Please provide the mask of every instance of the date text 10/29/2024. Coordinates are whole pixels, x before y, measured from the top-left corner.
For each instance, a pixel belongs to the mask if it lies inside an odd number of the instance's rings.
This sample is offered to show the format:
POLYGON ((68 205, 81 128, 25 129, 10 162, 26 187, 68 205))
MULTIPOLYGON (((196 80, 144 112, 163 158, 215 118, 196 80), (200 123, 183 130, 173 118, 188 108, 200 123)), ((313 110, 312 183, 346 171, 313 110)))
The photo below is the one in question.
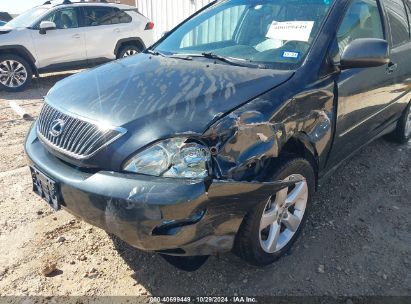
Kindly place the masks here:
POLYGON ((188 297, 190 296, 184 297, 177 297, 174 296, 170 297, 149 297, 149 303, 188 303, 258 303, 257 299, 253 297, 243 296, 234 296, 230 297, 218 296, 202 296, 188 297))

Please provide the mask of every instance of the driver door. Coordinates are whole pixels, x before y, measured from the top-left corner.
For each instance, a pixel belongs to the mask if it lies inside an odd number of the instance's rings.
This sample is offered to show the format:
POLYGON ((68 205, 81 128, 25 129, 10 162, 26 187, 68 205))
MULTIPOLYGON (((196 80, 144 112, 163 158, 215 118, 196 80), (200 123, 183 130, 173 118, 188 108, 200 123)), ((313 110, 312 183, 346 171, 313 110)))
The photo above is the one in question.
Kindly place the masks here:
MULTIPOLYGON (((390 70, 394 63, 383 66, 371 68, 355 68, 342 71, 336 80, 338 88, 338 104, 336 129, 333 150, 330 156, 330 165, 334 165, 363 146, 385 129, 385 123, 390 119, 386 109, 398 95, 395 91, 391 80, 395 72, 390 70)), ((389 39, 384 30, 384 20, 378 0, 353 0, 337 32, 337 38, 341 55, 349 43, 360 38, 366 38, 389 39)))
POLYGON ((86 53, 84 32, 84 28, 80 27, 79 23, 80 19, 79 10, 76 8, 62 8, 53 11, 39 22, 32 31, 32 35, 38 59, 37 66, 41 69, 48 68, 52 69, 65 68, 80 66, 82 62, 86 63, 86 53), (56 25, 56 29, 50 30, 43 34, 39 30, 41 21, 53 21, 56 25))

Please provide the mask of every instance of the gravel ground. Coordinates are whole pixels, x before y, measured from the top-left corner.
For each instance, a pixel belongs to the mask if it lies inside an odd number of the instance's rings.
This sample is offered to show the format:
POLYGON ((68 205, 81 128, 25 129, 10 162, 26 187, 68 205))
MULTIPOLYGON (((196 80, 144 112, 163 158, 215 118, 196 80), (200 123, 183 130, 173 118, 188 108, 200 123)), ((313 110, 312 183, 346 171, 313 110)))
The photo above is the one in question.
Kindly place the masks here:
POLYGON ((375 295, 411 295, 411 178, 411 143, 402 146, 380 139, 364 149, 344 165, 317 193, 309 219, 302 236, 296 243, 290 254, 271 266, 261 269, 248 266, 232 254, 211 257, 201 269, 193 273, 185 273, 168 264, 159 256, 135 250, 117 239, 112 239, 103 231, 80 221, 63 211, 55 213, 31 191, 31 180, 25 161, 23 142, 31 122, 19 119, 7 105, 12 99, 24 107, 34 118, 38 115, 42 104, 42 98, 55 82, 68 74, 53 74, 35 81, 27 91, 16 94, 0 92, 0 291, 0 295, 39 295, 43 296, 60 295, 156 295, 324 295, 342 296, 375 295), (43 274, 56 269, 49 277, 43 274))

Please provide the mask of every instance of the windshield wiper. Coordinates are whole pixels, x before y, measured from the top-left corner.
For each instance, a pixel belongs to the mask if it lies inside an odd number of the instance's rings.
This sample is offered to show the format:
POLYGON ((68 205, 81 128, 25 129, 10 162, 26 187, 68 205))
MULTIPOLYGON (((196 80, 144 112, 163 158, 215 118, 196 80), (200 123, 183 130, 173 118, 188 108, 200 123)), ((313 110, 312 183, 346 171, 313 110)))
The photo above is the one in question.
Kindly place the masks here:
POLYGON ((197 57, 205 58, 209 59, 218 60, 232 65, 246 67, 256 67, 263 68, 259 65, 251 63, 251 61, 248 62, 244 60, 231 57, 226 57, 209 52, 204 52, 202 53, 178 53, 171 55, 167 56, 167 58, 170 58, 186 60, 192 60, 197 57))
POLYGON ((238 59, 231 57, 226 57, 210 52, 204 52, 200 55, 206 58, 211 59, 217 60, 233 65, 245 67, 251 67, 264 69, 267 68, 263 65, 257 64, 250 61, 247 61, 242 59, 238 59))
POLYGON ((184 60, 188 60, 190 61, 194 59, 192 58, 198 56, 198 54, 180 54, 176 53, 178 54, 169 55, 168 58, 179 59, 184 60))
POLYGON ((148 49, 146 52, 152 55, 157 56, 161 56, 167 58, 179 59, 184 60, 192 60, 192 56, 194 55, 188 54, 182 54, 166 55, 160 52, 152 50, 153 49, 148 49))
POLYGON ((160 52, 152 50, 153 49, 148 49, 147 48, 146 53, 156 56, 168 57, 166 55, 160 52))
POLYGON ((200 54, 196 53, 190 54, 178 53, 171 55, 166 55, 148 48, 146 52, 155 56, 161 56, 167 58, 186 60, 190 61, 196 57, 200 57, 214 60, 218 60, 234 66, 249 67, 263 69, 268 69, 265 65, 254 63, 250 60, 249 61, 241 59, 230 57, 226 57, 210 52, 204 52, 200 54))

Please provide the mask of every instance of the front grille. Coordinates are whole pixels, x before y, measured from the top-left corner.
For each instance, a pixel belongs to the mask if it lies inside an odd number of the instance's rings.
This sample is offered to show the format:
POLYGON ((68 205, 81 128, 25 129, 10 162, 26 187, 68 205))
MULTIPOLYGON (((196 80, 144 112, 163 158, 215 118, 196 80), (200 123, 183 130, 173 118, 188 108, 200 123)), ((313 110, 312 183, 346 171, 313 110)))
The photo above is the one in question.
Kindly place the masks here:
POLYGON ((79 159, 85 159, 89 158, 103 148, 124 134, 125 130, 121 128, 99 127, 97 123, 90 122, 71 116, 64 114, 45 103, 42 109, 38 120, 37 131, 40 140, 53 149, 72 158, 79 159))

